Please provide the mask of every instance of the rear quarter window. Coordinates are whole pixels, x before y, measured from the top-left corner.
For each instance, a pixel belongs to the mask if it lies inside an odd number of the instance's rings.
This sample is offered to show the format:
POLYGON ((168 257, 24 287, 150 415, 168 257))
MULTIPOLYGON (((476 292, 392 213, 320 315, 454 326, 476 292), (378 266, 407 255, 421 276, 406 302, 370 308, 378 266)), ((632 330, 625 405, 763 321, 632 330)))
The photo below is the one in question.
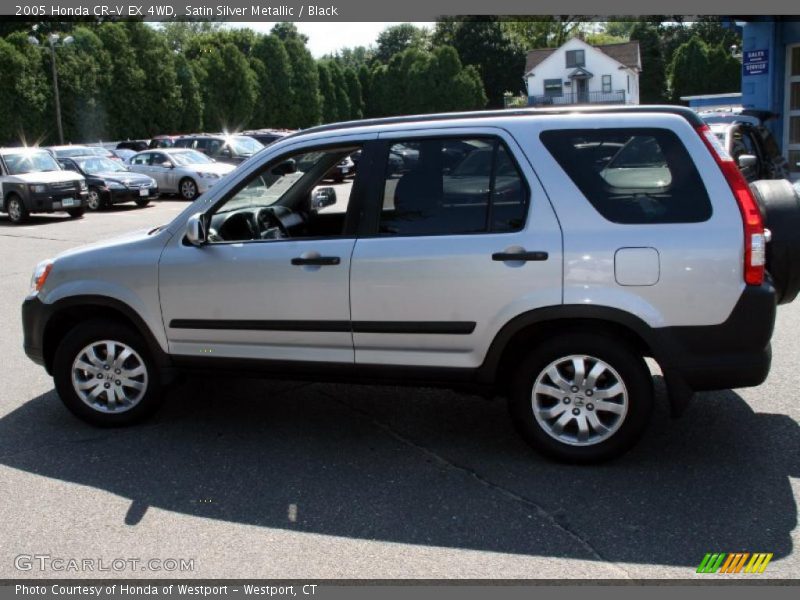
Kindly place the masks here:
POLYGON ((605 128, 601 129, 577 129, 544 131, 540 135, 541 141, 567 175, 597 211, 605 218, 615 223, 628 224, 689 223, 706 221, 711 217, 712 207, 706 189, 690 155, 676 134, 670 130, 655 128, 605 128))

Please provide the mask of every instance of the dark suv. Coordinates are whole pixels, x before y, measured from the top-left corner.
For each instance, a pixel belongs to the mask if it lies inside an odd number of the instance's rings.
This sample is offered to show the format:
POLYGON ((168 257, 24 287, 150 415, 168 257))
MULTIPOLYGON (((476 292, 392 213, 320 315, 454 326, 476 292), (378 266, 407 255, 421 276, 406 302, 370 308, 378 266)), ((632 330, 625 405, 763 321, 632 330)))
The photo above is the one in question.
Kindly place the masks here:
POLYGON ((233 164, 238 164, 249 158, 265 146, 250 136, 240 135, 219 135, 199 134, 183 136, 175 140, 174 147, 195 149, 218 161, 233 164))

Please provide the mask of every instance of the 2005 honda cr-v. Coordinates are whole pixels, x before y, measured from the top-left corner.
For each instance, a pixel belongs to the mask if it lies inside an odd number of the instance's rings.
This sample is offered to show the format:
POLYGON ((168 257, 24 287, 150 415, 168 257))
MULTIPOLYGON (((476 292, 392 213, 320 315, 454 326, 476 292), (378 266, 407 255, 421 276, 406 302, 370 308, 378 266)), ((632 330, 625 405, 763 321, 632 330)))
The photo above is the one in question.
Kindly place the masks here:
POLYGON ((178 372, 219 369, 294 378, 445 385, 507 396, 517 430, 538 450, 564 461, 589 462, 610 458, 629 448, 644 431, 653 403, 653 383, 644 357, 652 357, 662 369, 674 413, 680 412, 693 391, 758 385, 767 377, 776 304, 793 300, 798 288, 796 237, 785 233, 800 215, 798 196, 775 183, 751 191, 720 144, 693 112, 673 106, 561 111, 525 110, 393 118, 323 126, 281 139, 239 167, 166 226, 62 254, 38 265, 23 310, 26 353, 53 375, 58 394, 72 412, 91 423, 110 426, 132 423, 150 414, 160 403, 162 386, 178 372), (322 188, 321 179, 336 163, 360 149, 361 159, 355 180, 322 188), (393 160, 399 147, 414 150, 414 162, 393 160), (771 206, 781 216, 771 225, 771 206))

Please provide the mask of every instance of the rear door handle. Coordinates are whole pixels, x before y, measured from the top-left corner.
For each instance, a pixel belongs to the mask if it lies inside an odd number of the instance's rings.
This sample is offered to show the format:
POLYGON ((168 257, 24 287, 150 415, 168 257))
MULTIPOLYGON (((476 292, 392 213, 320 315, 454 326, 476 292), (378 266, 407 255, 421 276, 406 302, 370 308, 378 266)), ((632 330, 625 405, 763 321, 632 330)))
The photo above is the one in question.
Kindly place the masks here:
POLYGON ((527 251, 525 252, 497 252, 492 254, 492 260, 495 261, 544 261, 548 260, 548 253, 543 251, 527 251))
POLYGON ((291 264, 297 266, 309 265, 314 266, 332 266, 340 264, 340 257, 330 256, 318 256, 316 257, 297 257, 291 259, 291 264))

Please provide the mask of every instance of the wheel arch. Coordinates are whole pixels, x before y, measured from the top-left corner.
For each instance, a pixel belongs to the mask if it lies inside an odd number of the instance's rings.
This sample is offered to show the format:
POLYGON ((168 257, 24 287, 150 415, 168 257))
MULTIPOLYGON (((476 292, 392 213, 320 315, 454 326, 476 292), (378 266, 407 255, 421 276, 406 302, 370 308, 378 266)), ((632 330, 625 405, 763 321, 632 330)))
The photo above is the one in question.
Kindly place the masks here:
POLYGON ((550 336, 562 334, 566 332, 597 333, 621 340, 642 356, 653 358, 657 363, 661 363, 662 351, 649 326, 639 318, 618 309, 606 307, 575 305, 564 305, 533 310, 517 316, 500 329, 491 344, 480 370, 480 379, 485 382, 495 382, 501 386, 509 380, 509 375, 524 354, 525 349, 533 343, 538 343, 550 336))
POLYGON ((91 295, 93 296, 72 296, 59 300, 52 305, 42 336, 42 350, 47 372, 51 374, 56 350, 60 342, 68 332, 80 323, 91 319, 106 318, 127 325, 143 337, 154 360, 159 367, 164 368, 170 366, 171 362, 168 355, 161 347, 153 333, 139 314, 125 303, 110 297, 91 295))

